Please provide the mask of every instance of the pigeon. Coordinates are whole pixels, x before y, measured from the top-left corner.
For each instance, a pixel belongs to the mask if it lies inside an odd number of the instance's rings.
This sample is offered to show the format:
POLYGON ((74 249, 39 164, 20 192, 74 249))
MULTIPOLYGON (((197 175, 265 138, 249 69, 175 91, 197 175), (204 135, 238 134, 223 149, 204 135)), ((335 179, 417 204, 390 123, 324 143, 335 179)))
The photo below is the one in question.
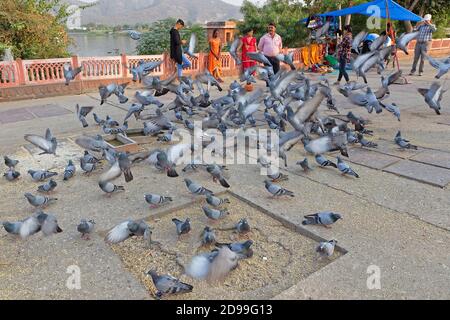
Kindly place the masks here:
POLYGON ((185 221, 182 221, 176 218, 174 218, 173 217, 172 222, 174 222, 176 227, 176 231, 178 235, 179 236, 183 234, 189 233, 191 229, 190 221, 189 217, 188 219, 187 217, 185 221))
POLYGON ((316 162, 322 167, 330 166, 332 167, 337 168, 337 165, 324 157, 323 155, 317 154, 315 157, 316 162))
POLYGON ((284 63, 290 66, 291 70, 296 70, 296 68, 293 62, 293 59, 294 51, 289 52, 291 53, 284 55, 286 54, 278 54, 276 57, 279 61, 284 63))
POLYGON ((145 194, 144 197, 145 201, 152 206, 155 207, 158 205, 163 205, 161 204, 167 203, 173 201, 172 197, 167 196, 163 196, 156 194, 145 194))
POLYGON ((129 29, 128 34, 131 38, 131 39, 136 40, 136 41, 141 39, 142 33, 135 30, 130 30, 129 29))
POLYGON ((84 149, 96 152, 101 152, 108 147, 107 143, 104 140, 101 135, 96 135, 95 137, 85 136, 80 137, 75 140, 76 143, 84 149))
POLYGON ((120 192, 121 191, 125 191, 125 189, 123 186, 119 186, 112 183, 113 182, 105 181, 100 181, 98 184, 101 190, 111 196, 112 193, 120 192))
POLYGON ((328 241, 320 242, 316 249, 316 253, 317 252, 323 257, 330 257, 332 256, 334 252, 335 246, 337 243, 337 241, 335 240, 332 240, 328 241))
POLYGON ((144 109, 145 107, 144 105, 140 105, 135 103, 133 103, 129 108, 127 113, 123 121, 125 122, 126 121, 133 115, 134 115, 136 120, 140 117, 139 116, 144 109))
POLYGON ((398 131, 395 137, 394 138, 395 143, 402 149, 411 149, 418 150, 418 147, 410 143, 409 140, 404 139, 401 135, 401 131, 398 131))
POLYGON ((64 177, 63 180, 66 181, 73 177, 75 173, 76 169, 75 165, 74 165, 72 160, 69 160, 68 164, 65 169, 64 173, 64 177))
POLYGON ((56 152, 57 142, 56 138, 52 136, 50 129, 47 129, 46 132, 45 138, 41 136, 32 134, 25 134, 24 137, 25 140, 31 143, 40 149, 44 151, 39 154, 39 155, 48 154, 52 154, 56 155, 56 152))
POLYGON ((364 30, 363 30, 360 32, 353 38, 352 43, 352 49, 358 54, 360 54, 360 50, 359 47, 361 43, 366 37, 368 33, 364 30))
POLYGON ((90 175, 96 168, 96 163, 94 163, 86 162, 85 158, 83 157, 81 157, 80 160, 80 166, 82 170, 83 170, 86 175, 90 175))
POLYGON ((324 212, 320 212, 313 214, 304 216, 305 218, 302 223, 304 225, 322 225, 326 227, 334 223, 339 219, 343 219, 341 215, 340 214, 328 211, 322 211, 324 212))
POLYGON ((337 159, 337 167, 342 174, 345 175, 347 174, 353 176, 357 178, 359 178, 359 175, 347 164, 338 156, 337 159))
POLYGON ((123 173, 125 178, 125 180, 127 183, 133 180, 133 176, 131 170, 131 162, 128 157, 128 156, 125 152, 121 152, 119 153, 118 154, 118 161, 120 169, 123 173))
POLYGON ((450 70, 450 63, 446 63, 433 58, 428 55, 425 55, 426 58, 429 62, 432 67, 438 70, 438 74, 434 77, 437 79, 439 79, 444 75, 450 70))
POLYGON ((254 60, 263 64, 266 66, 272 66, 272 65, 265 55, 259 52, 247 52, 247 56, 252 60, 254 60))
POLYGON ((221 167, 216 164, 211 164, 206 167, 207 172, 210 173, 213 178, 214 183, 215 182, 218 180, 223 187, 227 188, 231 187, 230 186, 223 176, 223 173, 221 167))
POLYGON ((157 166, 163 169, 166 173, 168 177, 177 177, 179 176, 177 172, 176 173, 175 165, 168 160, 168 157, 166 153, 166 152, 161 151, 163 152, 160 152, 156 155, 157 159, 157 166))
POLYGON ((312 170, 314 170, 309 166, 308 159, 306 157, 301 161, 297 161, 297 163, 296 164, 301 166, 304 171, 306 172, 312 170))
POLYGON ((44 235, 47 236, 63 232, 63 231, 58 224, 58 222, 55 216, 51 214, 47 214, 41 211, 38 211, 37 219, 41 226, 41 230, 44 235))
POLYGON ((229 248, 232 251, 239 255, 240 258, 249 258, 253 256, 253 251, 251 248, 252 244, 253 246, 253 242, 252 240, 248 240, 243 242, 227 243, 216 243, 216 246, 221 247, 221 246, 225 246, 229 248))
POLYGON ((81 238, 87 240, 89 240, 89 236, 92 232, 93 233, 95 226, 95 222, 94 220, 90 220, 88 221, 85 219, 81 219, 81 221, 79 225, 77 227, 77 231, 81 233, 81 238))
POLYGON ((213 229, 212 230, 209 226, 205 226, 205 227, 201 235, 201 240, 203 245, 214 244, 216 241, 216 236, 213 229))
POLYGON ((220 198, 210 194, 209 193, 206 197, 206 202, 210 205, 217 208, 226 203, 227 204, 231 203, 230 202, 229 199, 225 198, 220 198))
POLYGON ((220 85, 218 81, 214 78, 208 70, 205 70, 205 72, 201 74, 198 74, 196 77, 197 80, 204 84, 207 84, 208 86, 207 90, 209 91, 209 86, 216 86, 220 93, 223 89, 220 85))
POLYGON ((144 106, 151 105, 155 105, 159 108, 161 108, 165 105, 157 99, 152 95, 150 91, 145 91, 141 92, 136 90, 135 97, 138 102, 144 106))
POLYGON ((447 90, 442 89, 442 85, 437 82, 433 82, 430 88, 428 89, 419 88, 418 90, 421 95, 424 96, 425 101, 431 109, 435 110, 435 111, 439 116, 441 107, 440 103, 442 99, 443 95, 447 90))
POLYGON ((188 189, 192 194, 203 195, 209 195, 207 194, 213 195, 213 193, 212 191, 207 189, 195 182, 191 180, 186 178, 184 181, 188 189))
POLYGON ((147 272, 147 275, 151 276, 153 282, 157 290, 156 295, 156 299, 160 299, 165 296, 172 294, 179 294, 191 292, 193 290, 193 286, 186 283, 182 282, 178 279, 170 275, 158 275, 155 270, 151 270, 147 272))
POLYGON ((329 21, 328 21, 319 28, 313 31, 314 39, 317 41, 323 36, 325 35, 326 36, 330 27, 331 22, 329 21))
POLYGON ((230 47, 229 52, 232 57, 235 61, 237 66, 241 65, 242 62, 240 58, 238 57, 237 50, 238 47, 240 42, 240 38, 238 37, 236 37, 234 41, 232 43, 230 47))
POLYGON ((91 154, 90 155, 89 151, 85 150, 84 152, 83 159, 86 163, 90 163, 97 164, 100 160, 91 154))
POLYGON ((388 86, 392 84, 400 78, 402 74, 402 70, 397 70, 399 71, 395 71, 387 76, 382 76, 381 79, 382 87, 387 88, 388 86))
POLYGON ((100 118, 96 113, 93 113, 93 116, 94 120, 98 125, 103 126, 106 122, 105 120, 100 118))
POLYGON ((92 111, 94 107, 92 106, 88 106, 80 107, 78 103, 76 106, 76 113, 79 120, 82 124, 83 128, 88 127, 88 124, 85 117, 92 111))
POLYGON ((207 276, 207 280, 211 283, 221 281, 233 270, 237 268, 239 260, 239 255, 231 250, 227 246, 223 246, 219 248, 213 259, 210 263, 208 270, 207 276))
POLYGON ((274 166, 272 168, 272 166, 268 168, 267 173, 267 177, 273 182, 277 182, 285 180, 288 180, 288 175, 286 175, 280 172, 279 168, 274 166))
POLYGON ((189 45, 186 51, 185 52, 188 56, 194 59, 198 59, 199 58, 195 56, 195 48, 197 44, 197 35, 194 33, 192 33, 190 37, 189 45))
POLYGON ((369 47, 370 51, 374 51, 378 50, 382 47, 385 42, 387 37, 385 36, 379 36, 371 43, 369 47))
POLYGON ((70 82, 70 81, 74 80, 77 75, 83 70, 82 66, 74 69, 72 67, 70 64, 64 64, 63 69, 64 76, 65 80, 65 85, 68 86, 70 82))
POLYGON ((202 208, 203 211, 207 217, 213 220, 218 220, 224 218, 225 216, 230 214, 228 210, 226 209, 219 210, 217 209, 210 208, 204 205, 202 208))
POLYGON ((409 55, 407 48, 410 41, 414 40, 415 39, 419 36, 419 31, 415 31, 417 32, 405 33, 403 34, 397 39, 396 44, 397 48, 401 49, 406 55, 409 55))
POLYGON ((31 216, 21 221, 15 222, 3 222, 2 224, 5 230, 6 231, 11 234, 20 236, 23 240, 24 239, 34 234, 35 234, 41 230, 41 225, 37 218, 39 212, 36 212, 31 216))
POLYGON ((371 141, 366 140, 363 135, 364 134, 358 133, 357 135, 358 141, 363 147, 372 148, 377 148, 378 144, 371 141))
POLYGON ((4 176, 8 181, 13 181, 20 177, 20 172, 17 171, 13 169, 8 169, 8 171, 4 173, 3 177, 4 176))
POLYGON ((4 162, 6 166, 10 169, 15 169, 15 167, 19 162, 19 160, 16 160, 12 159, 5 155, 4 158, 4 162))
POLYGON ((270 192, 271 193, 273 197, 277 196, 287 196, 294 197, 294 193, 288 190, 283 188, 280 186, 273 183, 269 180, 266 180, 264 181, 266 190, 270 192))
MULTIPOLYGON (((102 85, 98 87, 99 93, 101 100, 100 105, 103 105, 111 95, 115 93, 117 89, 117 84, 115 83, 111 83, 106 86, 102 85)), ((95 113, 94 116, 95 117, 96 117, 95 113)))
POLYGON ((136 236, 143 236, 145 241, 150 241, 151 232, 150 227, 145 221, 141 220, 130 220, 132 219, 122 222, 109 231, 105 239, 106 242, 116 244, 124 241, 131 237, 136 236))
POLYGON ((388 111, 392 113, 398 120, 399 122, 400 120, 400 110, 396 104, 397 103, 393 103, 389 104, 387 103, 385 104, 380 102, 380 105, 388 111))
POLYGON ((29 169, 28 172, 34 181, 39 182, 44 181, 47 179, 57 175, 58 174, 57 172, 53 172, 46 170, 37 170, 37 171, 29 169))
POLYGON ((248 219, 242 218, 236 225, 236 229, 238 232, 239 233, 245 233, 250 231, 250 226, 247 220, 248 219))
POLYGON ((47 206, 51 203, 57 200, 57 198, 50 198, 46 196, 37 195, 35 196, 30 193, 25 193, 24 195, 28 201, 32 206, 41 208, 47 206))
POLYGON ((53 179, 50 179, 47 183, 39 186, 38 189, 39 192, 47 193, 51 192, 56 188, 57 184, 53 179))
POLYGON ((132 74, 132 81, 135 82, 139 80, 139 84, 141 82, 145 75, 149 74, 151 72, 155 69, 159 67, 163 62, 163 60, 157 61, 152 61, 146 62, 142 60, 140 60, 137 65, 138 66, 130 67, 130 71, 132 74))

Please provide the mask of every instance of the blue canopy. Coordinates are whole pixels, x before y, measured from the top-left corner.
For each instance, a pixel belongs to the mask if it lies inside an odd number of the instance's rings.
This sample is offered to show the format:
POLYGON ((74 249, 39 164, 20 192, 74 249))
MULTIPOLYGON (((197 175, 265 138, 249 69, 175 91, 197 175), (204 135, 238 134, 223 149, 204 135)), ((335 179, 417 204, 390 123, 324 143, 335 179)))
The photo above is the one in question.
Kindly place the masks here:
MULTIPOLYGON (((370 6, 376 6, 380 8, 380 18, 387 18, 386 3, 388 4, 388 8, 390 19, 395 20, 407 20, 417 22, 422 20, 422 18, 408 10, 392 0, 376 0, 367 3, 347 8, 318 15, 318 16, 323 17, 335 17, 354 14, 360 14, 370 16, 374 15, 374 10, 370 6)), ((308 18, 301 20, 301 22, 306 22, 308 18)))

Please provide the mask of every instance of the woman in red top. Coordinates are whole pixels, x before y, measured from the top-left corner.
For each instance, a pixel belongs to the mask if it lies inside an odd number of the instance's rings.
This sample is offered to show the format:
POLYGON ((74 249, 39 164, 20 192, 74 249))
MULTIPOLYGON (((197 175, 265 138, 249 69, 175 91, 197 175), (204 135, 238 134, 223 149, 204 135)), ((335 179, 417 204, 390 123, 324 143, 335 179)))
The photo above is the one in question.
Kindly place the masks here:
POLYGON ((243 71, 257 64, 256 63, 256 62, 250 59, 247 55, 248 52, 256 52, 257 50, 257 41, 255 37, 253 35, 253 29, 248 29, 245 36, 243 38, 242 36, 240 47, 242 50, 242 63, 243 71))

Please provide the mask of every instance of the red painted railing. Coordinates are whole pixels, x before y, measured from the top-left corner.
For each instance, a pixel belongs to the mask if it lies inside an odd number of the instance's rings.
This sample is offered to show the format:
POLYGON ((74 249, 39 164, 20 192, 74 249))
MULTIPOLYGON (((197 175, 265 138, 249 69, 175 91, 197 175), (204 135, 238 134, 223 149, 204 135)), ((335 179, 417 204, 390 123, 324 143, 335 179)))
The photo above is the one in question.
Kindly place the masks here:
MULTIPOLYGON (((71 64, 73 68, 83 65, 83 72, 77 76, 76 80, 86 81, 93 80, 125 79, 128 80, 131 76, 130 68, 137 65, 140 60, 147 62, 152 61, 164 61, 164 63, 151 73, 152 75, 166 77, 174 71, 174 63, 169 59, 168 54, 158 55, 128 56, 124 54, 120 56, 96 57, 79 57, 75 56, 70 58, 37 60, 24 60, 18 59, 12 62, 0 62, 0 88, 13 87, 22 85, 60 83, 65 82, 63 68, 64 64, 71 64)), ((192 64, 191 67, 185 70, 185 74, 192 75, 201 72, 207 68, 208 60, 208 54, 204 53, 200 53, 196 55, 198 59, 189 58, 192 64)), ((229 53, 222 53, 221 58, 221 62, 224 73, 233 74, 238 74, 237 66, 229 53)), ((430 51, 450 50, 450 38, 445 39, 434 39, 430 51)), ((284 49, 288 52, 294 51, 294 63, 301 63, 301 48, 284 49)), ((407 47, 412 51, 416 41, 412 41, 407 47)))

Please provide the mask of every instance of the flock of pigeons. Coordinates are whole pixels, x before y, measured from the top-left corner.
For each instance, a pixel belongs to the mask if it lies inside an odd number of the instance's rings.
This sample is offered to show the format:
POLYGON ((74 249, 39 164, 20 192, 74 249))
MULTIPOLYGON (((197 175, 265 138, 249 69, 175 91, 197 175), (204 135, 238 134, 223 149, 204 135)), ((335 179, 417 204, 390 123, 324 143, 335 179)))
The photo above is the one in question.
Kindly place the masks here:
MULTIPOLYGON (((269 61, 260 53, 249 53, 250 57, 260 64, 240 76, 240 82, 254 82, 258 79, 266 82, 267 90, 259 88, 248 93, 238 81, 232 82, 226 94, 216 99, 211 99, 210 92, 213 86, 220 92, 224 89, 208 71, 192 77, 183 77, 177 81, 175 74, 164 80, 150 74, 163 62, 141 62, 130 68, 134 79, 145 87, 145 91, 137 91, 125 117, 121 123, 108 116, 104 120, 93 112, 93 119, 105 134, 127 134, 129 120, 133 115, 136 121, 142 121, 144 135, 157 136, 162 143, 171 142, 180 129, 195 135, 198 124, 192 121, 193 115, 203 115, 200 129, 217 129, 217 135, 201 133, 200 143, 174 143, 167 147, 132 154, 114 151, 100 134, 93 136, 81 135, 75 142, 85 150, 79 161, 81 170, 87 175, 96 171, 101 161, 110 164, 99 176, 98 183, 100 189, 110 196, 124 190, 124 186, 117 185, 113 182, 123 174, 127 184, 133 180, 132 167, 141 162, 163 172, 170 178, 178 178, 177 166, 188 154, 190 162, 182 169, 182 173, 204 169, 224 188, 230 187, 224 173, 227 168, 215 163, 205 163, 191 155, 206 148, 221 157, 227 154, 220 142, 232 137, 245 136, 254 140, 258 148, 266 151, 258 159, 259 165, 267 169, 267 177, 264 181, 265 188, 273 198, 296 195, 283 187, 277 183, 287 179, 276 164, 282 160, 287 167, 287 155, 294 145, 301 142, 306 152, 313 155, 318 166, 336 168, 341 174, 359 178, 358 174, 338 155, 336 164, 325 155, 338 150, 342 156, 348 157, 347 146, 355 143, 367 148, 377 148, 376 144, 364 138, 374 132, 366 128, 367 121, 349 111, 346 122, 323 114, 319 108, 322 103, 330 110, 339 113, 327 78, 322 75, 317 83, 296 69, 292 62, 292 55, 280 55, 279 59, 290 67, 275 74, 269 61), (262 110, 268 127, 277 131, 279 140, 263 139, 251 130, 256 124, 255 114, 262 110), (167 94, 173 95, 175 99, 166 105, 157 98, 167 94), (156 106, 156 113, 145 113, 146 106, 156 106), (178 128, 179 123, 186 128, 178 128)), ((203 245, 215 244, 217 249, 195 256, 185 268, 185 273, 195 279, 220 280, 238 266, 238 261, 253 256, 252 241, 218 244, 213 228, 206 225, 201 236, 203 245)), ((58 199, 49 196, 58 185, 53 178, 59 173, 46 170, 27 170, 35 182, 47 182, 38 187, 37 194, 25 193, 26 200, 38 210, 31 216, 21 221, 2 223, 6 232, 26 238, 41 231, 46 235, 62 232, 55 216, 41 210, 58 199)), ((400 120, 400 109, 396 104, 383 102, 389 95, 389 86, 401 76, 401 70, 382 77, 380 88, 374 91, 366 84, 351 81, 338 89, 352 104, 366 108, 369 113, 380 113, 385 109, 400 120)), ((207 202, 201 209, 210 221, 221 220, 229 214, 225 206, 231 201, 218 197, 194 180, 184 178, 187 191, 194 196, 204 196, 207 202)), ((353 70, 364 79, 367 71, 374 67, 382 74, 385 61, 395 47, 382 48, 384 41, 376 40, 371 47, 371 52, 358 55, 353 62, 353 70)), ((142 236, 148 245, 156 242, 151 240, 152 229, 145 221, 129 219, 111 229, 104 240, 110 243, 118 243, 135 236, 142 236)), ((157 296, 192 291, 193 287, 169 275, 158 275, 154 269, 148 272, 158 290, 157 296)), ((57 155, 57 140, 48 128, 44 136, 26 134, 24 139, 41 149, 43 154, 57 155)), ((129 100, 125 93, 126 84, 111 84, 99 87, 100 106, 114 95, 124 105, 129 100)), ((329 210, 305 216, 303 225, 321 225, 329 227, 343 216, 329 210)), ((427 104, 438 113, 444 89, 437 81, 428 89, 419 89, 427 104)), ((19 162, 5 155, 5 165, 9 168, 4 175, 8 181, 15 181, 21 175, 15 168, 19 162)), ((144 200, 153 208, 172 201, 171 197, 154 194, 144 194, 144 200)), ((83 219, 77 227, 83 239, 89 239, 95 228, 94 220, 83 219)), ((332 257, 337 240, 320 242, 316 250, 321 256, 332 257)), ((76 114, 83 127, 88 127, 87 116, 95 107, 76 105, 76 114)), ((173 218, 178 237, 191 232, 189 217, 183 221, 173 218)), ((432 66, 439 69, 438 79, 449 70, 449 59, 440 61, 428 58, 432 66)), ((418 149, 399 133, 393 139, 401 149, 418 149)), ((76 174, 75 160, 70 160, 64 171, 63 180, 73 179, 76 174)), ((414 33, 400 36, 396 47, 406 52, 407 43, 415 37, 414 33)), ((250 230, 249 222, 244 217, 235 226, 235 232, 244 233, 250 230)), ((65 73, 67 84, 75 78, 77 71, 68 66, 65 73)), ((312 169, 307 158, 296 162, 306 172, 312 169)), ((354 48, 357 53, 364 34, 360 34, 354 38, 354 48)), ((231 47, 231 53, 237 63, 241 63, 237 57, 235 42, 231 47)))

